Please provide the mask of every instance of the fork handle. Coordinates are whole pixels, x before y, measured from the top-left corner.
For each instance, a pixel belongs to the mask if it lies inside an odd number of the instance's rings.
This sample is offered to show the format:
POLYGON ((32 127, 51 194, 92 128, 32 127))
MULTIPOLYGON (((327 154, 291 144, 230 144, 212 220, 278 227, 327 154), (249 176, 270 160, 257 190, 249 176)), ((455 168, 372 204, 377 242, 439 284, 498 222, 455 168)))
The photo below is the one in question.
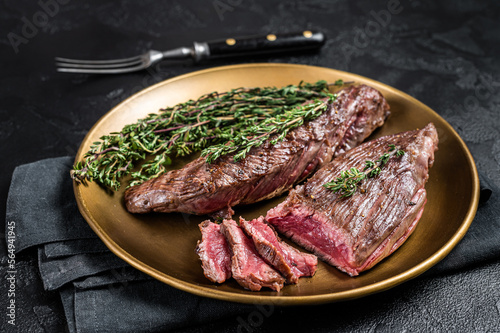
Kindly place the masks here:
POLYGON ((325 41, 325 37, 323 33, 310 31, 304 31, 300 32, 262 35, 225 39, 206 42, 207 51, 204 58, 221 57, 245 55, 260 54, 275 52, 282 52, 300 50, 313 49, 321 47, 325 41))

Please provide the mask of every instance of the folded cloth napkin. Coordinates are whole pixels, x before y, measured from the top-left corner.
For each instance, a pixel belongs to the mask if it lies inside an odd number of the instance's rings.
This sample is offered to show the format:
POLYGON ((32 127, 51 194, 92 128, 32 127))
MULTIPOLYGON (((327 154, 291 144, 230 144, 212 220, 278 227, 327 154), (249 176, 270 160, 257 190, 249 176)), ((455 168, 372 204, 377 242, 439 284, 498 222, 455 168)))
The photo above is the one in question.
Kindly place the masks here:
MULTIPOLYGON (((17 167, 14 171, 7 201, 7 221, 16 221, 16 252, 32 247, 38 247, 38 268, 45 290, 59 290, 70 332, 151 332, 171 330, 191 325, 211 322, 255 310, 255 306, 208 299, 189 294, 166 285, 133 268, 110 252, 95 235, 78 211, 72 190, 72 184, 69 174, 73 160, 70 156, 48 159, 17 167)), ((440 274, 485 262, 500 257, 500 236, 490 230, 500 230, 500 205, 497 188, 481 176, 481 202, 475 219, 465 237, 443 261, 431 269, 427 274, 440 274)))

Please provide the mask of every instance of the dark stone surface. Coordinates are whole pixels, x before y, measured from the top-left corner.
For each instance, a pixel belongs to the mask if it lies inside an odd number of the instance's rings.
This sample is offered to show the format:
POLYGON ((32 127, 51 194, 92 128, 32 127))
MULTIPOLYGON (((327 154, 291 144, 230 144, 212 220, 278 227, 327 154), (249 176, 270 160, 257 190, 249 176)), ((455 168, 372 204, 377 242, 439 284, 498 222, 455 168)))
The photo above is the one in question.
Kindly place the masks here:
MULTIPOLYGON (((496 1, 427 1, 411 0, 391 1, 333 1, 322 0, 300 1, 216 0, 212 1, 88 1, 84 2, 8 0, 0 3, 0 157, 0 215, 5 216, 7 195, 12 173, 16 166, 50 157, 74 155, 86 133, 94 123, 114 105, 136 92, 156 82, 178 75, 213 66, 249 62, 274 62, 297 63, 329 67, 352 72, 381 81, 414 96, 444 117, 464 139, 475 159, 479 171, 500 187, 500 94, 500 6, 496 1), (323 30, 329 38, 321 52, 312 54, 235 59, 195 65, 190 63, 163 63, 150 71, 114 76, 67 75, 54 72, 53 57, 106 58, 131 56, 151 48, 167 49, 205 40, 248 34, 300 30, 305 28, 323 30), (28 26, 34 22, 39 24, 30 30, 28 26)), ((494 260, 450 274, 424 276, 382 293, 354 301, 311 307, 258 309, 198 327, 191 321, 180 332, 232 332, 242 327, 254 332, 295 331, 324 332, 328 331, 357 332, 463 332, 500 330, 500 260, 494 260)), ((58 293, 44 291, 37 271, 32 268, 37 252, 28 250, 17 256, 17 332, 65 332, 66 324, 58 293)), ((5 242, 2 237, 0 308, 5 309, 7 292, 5 242)), ((10 328, 3 309, 0 315, 0 332, 10 328)), ((499 236, 500 230, 491 230, 499 236)))

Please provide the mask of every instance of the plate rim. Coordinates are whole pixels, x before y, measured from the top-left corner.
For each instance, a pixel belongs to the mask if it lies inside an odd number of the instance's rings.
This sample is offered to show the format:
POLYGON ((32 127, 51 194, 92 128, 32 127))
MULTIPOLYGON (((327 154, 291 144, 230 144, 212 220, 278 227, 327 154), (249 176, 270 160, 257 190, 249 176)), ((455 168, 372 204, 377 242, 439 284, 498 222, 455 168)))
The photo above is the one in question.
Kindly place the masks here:
POLYGON ((473 157, 464 141, 447 121, 431 108, 415 98, 400 90, 379 81, 353 73, 326 67, 298 64, 276 63, 246 63, 240 64, 214 67, 187 73, 164 80, 139 91, 124 100, 105 113, 89 130, 82 141, 75 157, 75 164, 86 150, 84 146, 98 125, 120 108, 145 94, 162 86, 173 82, 208 73, 245 68, 261 67, 316 68, 356 77, 375 86, 382 86, 387 90, 394 92, 429 112, 441 120, 449 132, 454 135, 466 157, 471 172, 472 198, 465 217, 459 228, 447 242, 437 251, 419 264, 399 274, 375 283, 353 289, 326 294, 297 296, 275 295, 244 294, 209 288, 169 276, 146 264, 133 256, 120 246, 101 229, 97 221, 90 215, 79 190, 82 186, 73 180, 73 189, 79 211, 91 228, 109 249, 120 258, 135 268, 170 286, 199 296, 234 302, 252 304, 273 304, 282 306, 320 304, 358 298, 384 291, 416 277, 423 273, 446 257, 465 235, 475 216, 478 207, 480 190, 478 173, 473 157))

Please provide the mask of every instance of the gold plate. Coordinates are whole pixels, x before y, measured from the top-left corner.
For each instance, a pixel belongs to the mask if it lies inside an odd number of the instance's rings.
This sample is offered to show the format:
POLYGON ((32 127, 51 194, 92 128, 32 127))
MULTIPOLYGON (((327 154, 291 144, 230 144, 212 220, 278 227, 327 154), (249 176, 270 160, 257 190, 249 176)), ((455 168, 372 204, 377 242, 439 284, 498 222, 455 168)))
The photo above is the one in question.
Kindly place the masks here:
MULTIPOLYGON (((244 303, 273 303, 279 305, 315 304, 356 298, 391 288, 422 273, 444 258, 465 234, 476 213, 479 195, 479 182, 473 158, 462 140, 449 124, 430 108, 408 95, 385 84, 353 74, 332 69, 302 65, 280 64, 245 64, 208 69, 176 77, 154 85, 134 95, 118 105, 102 117, 87 134, 75 159, 80 160, 93 142, 103 135, 121 130, 124 125, 129 124, 163 107, 173 105, 215 91, 223 91, 243 86, 282 86, 290 84, 297 84, 301 81, 314 82, 321 79, 333 82, 339 79, 367 84, 381 91, 390 104, 392 113, 385 125, 374 133, 370 139, 393 133, 421 128, 431 121, 436 125, 440 139, 439 146, 426 188, 428 192, 428 201, 423 215, 415 231, 397 251, 370 270, 357 277, 351 277, 320 261, 316 275, 311 278, 302 278, 298 284, 285 286, 279 293, 268 290, 257 292, 245 290, 232 280, 219 285, 210 282, 204 277, 199 259, 194 250, 197 242, 201 237, 197 224, 207 217, 182 214, 157 214, 135 215, 128 213, 124 207, 123 190, 110 194, 94 183, 85 186, 74 184, 74 191, 80 211, 91 227, 112 252, 136 268, 173 287, 202 296, 244 303)), ((235 208, 235 217, 256 218, 282 201, 282 197, 252 205, 235 208)))

